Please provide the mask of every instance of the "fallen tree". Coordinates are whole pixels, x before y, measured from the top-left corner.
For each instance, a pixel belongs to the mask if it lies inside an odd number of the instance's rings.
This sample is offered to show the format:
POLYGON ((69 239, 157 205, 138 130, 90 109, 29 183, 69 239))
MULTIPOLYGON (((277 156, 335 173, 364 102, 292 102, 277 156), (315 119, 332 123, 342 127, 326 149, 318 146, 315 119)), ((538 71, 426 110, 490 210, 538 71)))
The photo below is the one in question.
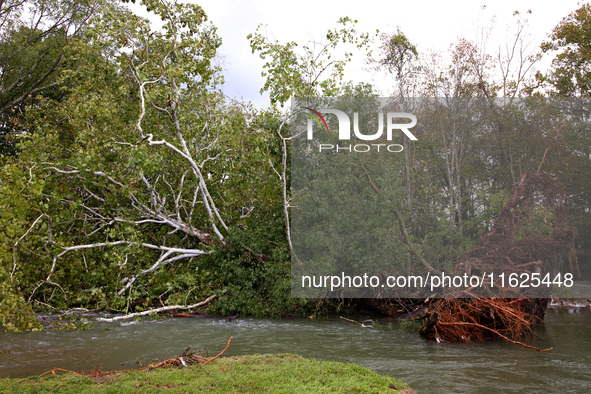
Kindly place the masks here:
MULTIPOLYGON (((459 257, 455 273, 466 272, 475 276, 494 274, 494 278, 501 278, 502 274, 528 278, 548 275, 553 279, 566 268, 573 276, 579 273, 574 244, 577 233, 575 228, 570 225, 564 207, 565 195, 554 181, 546 172, 526 173, 489 231, 484 233, 475 247, 459 257)), ((431 338, 441 341, 471 341, 499 337, 522 346, 528 346, 513 339, 532 334, 533 327, 543 321, 550 295, 551 285, 531 287, 510 286, 498 279, 482 288, 467 290, 458 296, 472 298, 443 298, 432 303, 426 311, 427 322, 420 331, 431 338)))
POLYGON ((575 228, 570 225, 564 206, 565 194, 549 174, 539 171, 535 173, 526 173, 490 229, 481 235, 478 243, 469 251, 459 256, 453 274, 458 275, 468 274, 480 277, 492 275, 493 282, 485 282, 482 287, 439 293, 428 299, 400 299, 376 298, 359 300, 359 304, 380 313, 399 318, 417 320, 422 323, 420 333, 440 342, 469 342, 498 338, 526 347, 542 350, 525 344, 516 339, 533 334, 533 326, 543 322, 552 288, 552 280, 565 271, 573 275, 568 278, 575 279, 579 273, 574 244, 577 233, 575 228), (535 286, 517 286, 510 286, 508 282, 509 274, 514 277, 541 278, 547 275, 550 280, 535 286))
MULTIPOLYGON (((22 151, 10 182, 0 184, 10 192, 5 198, 6 211, 24 212, 21 228, 11 228, 5 277, 32 303, 52 308, 78 306, 132 313, 135 306, 147 308, 166 303, 166 310, 186 309, 212 294, 228 288, 226 296, 240 298, 254 305, 241 291, 267 299, 265 291, 275 291, 274 285, 286 287, 288 248, 281 218, 281 182, 274 171, 281 164, 280 140, 276 134, 280 117, 276 111, 258 111, 245 104, 227 100, 218 88, 221 76, 215 62, 216 51, 221 42, 200 6, 145 0, 144 4, 164 21, 162 31, 152 31, 149 21, 116 4, 104 15, 97 16, 88 28, 92 38, 71 49, 87 61, 68 74, 69 100, 29 109, 30 135, 23 139, 22 151), (108 17, 118 14, 116 24, 108 17)), ((7 214, 5 227, 14 221, 7 214)))

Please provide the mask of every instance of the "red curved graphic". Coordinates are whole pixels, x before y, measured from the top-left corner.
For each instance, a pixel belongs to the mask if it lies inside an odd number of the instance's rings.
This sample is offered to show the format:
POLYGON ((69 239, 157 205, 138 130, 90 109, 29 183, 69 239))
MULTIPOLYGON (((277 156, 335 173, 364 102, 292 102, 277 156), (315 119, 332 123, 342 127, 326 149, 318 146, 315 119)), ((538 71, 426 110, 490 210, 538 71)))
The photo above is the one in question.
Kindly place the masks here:
POLYGON ((322 115, 317 111, 309 107, 305 107, 303 108, 307 109, 312 112, 316 115, 321 119, 325 126, 327 131, 328 131, 328 127, 326 122, 322 115))

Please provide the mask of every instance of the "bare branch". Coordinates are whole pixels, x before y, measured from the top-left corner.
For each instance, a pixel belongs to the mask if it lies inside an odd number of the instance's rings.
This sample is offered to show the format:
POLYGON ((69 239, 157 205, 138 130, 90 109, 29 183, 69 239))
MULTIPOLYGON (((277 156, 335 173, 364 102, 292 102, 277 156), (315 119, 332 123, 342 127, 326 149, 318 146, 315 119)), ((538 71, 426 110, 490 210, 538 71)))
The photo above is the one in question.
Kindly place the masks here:
MULTIPOLYGON (((45 216, 49 218, 47 214, 43 213, 35 220, 29 228, 17 241, 14 246, 14 250, 18 246, 18 245, 34 227, 41 218, 45 216)), ((13 268, 10 274, 10 280, 12 284, 13 282, 13 278, 15 270, 16 272, 17 262, 17 254, 15 250, 13 254, 13 268)), ((51 241, 51 236, 49 238, 51 241)))
MULTIPOLYGON (((176 305, 158 308, 141 312, 130 314, 123 316, 119 316, 112 318, 96 318, 95 321, 106 322, 111 322, 128 319, 136 317, 142 316, 159 313, 171 310, 182 310, 193 309, 204 305, 210 301, 217 297, 215 294, 200 302, 196 304, 186 306, 176 305)), ((227 292, 223 290, 222 294, 227 292)))
MULTIPOLYGON (((86 170, 86 171, 95 175, 105 177, 112 183, 118 186, 123 187, 125 186, 121 183, 115 180, 111 177, 100 171, 94 171, 86 170)), ((62 170, 56 167, 52 166, 44 168, 47 169, 51 169, 61 174, 77 174, 81 173, 81 171, 77 169, 73 170, 62 170)))
POLYGON ((62 247, 64 250, 54 257, 51 269, 49 274, 45 281, 48 283, 54 272, 57 260, 64 255, 72 251, 79 250, 90 249, 99 247, 123 245, 132 246, 139 246, 155 250, 160 250, 169 253, 179 253, 194 257, 202 255, 210 254, 211 252, 195 249, 190 249, 176 248, 136 242, 128 241, 116 241, 112 242, 107 242, 72 246, 68 247, 62 247))
POLYGON ((284 211, 285 222, 286 228, 286 232, 288 243, 292 255, 298 262, 299 260, 292 245, 291 234, 290 222, 289 215, 289 210, 290 202, 287 193, 287 174, 286 176, 287 168, 287 141, 300 135, 301 133, 291 137, 282 137, 281 131, 283 127, 289 118, 287 116, 281 124, 277 133, 281 140, 282 146, 282 174, 280 175, 280 179, 282 183, 282 188, 284 211))

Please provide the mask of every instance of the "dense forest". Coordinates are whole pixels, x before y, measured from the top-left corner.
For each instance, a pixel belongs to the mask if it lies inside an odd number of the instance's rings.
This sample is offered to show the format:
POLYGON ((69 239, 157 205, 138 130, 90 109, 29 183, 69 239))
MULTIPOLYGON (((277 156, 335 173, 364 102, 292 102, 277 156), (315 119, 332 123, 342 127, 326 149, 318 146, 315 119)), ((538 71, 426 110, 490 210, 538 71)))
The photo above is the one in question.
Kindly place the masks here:
MULTIPOLYGON (((6 329, 39 329, 34 311, 82 307, 127 313, 167 305, 192 305, 216 293, 209 313, 273 316, 285 313, 308 313, 320 307, 317 299, 291 298, 291 190, 290 148, 296 109, 283 106, 292 97, 379 97, 381 87, 349 82, 345 66, 353 56, 364 56, 375 40, 380 53, 368 58, 368 67, 391 76, 388 94, 423 114, 435 109, 419 105, 410 98, 435 96, 449 105, 437 123, 420 126, 420 141, 405 140, 396 165, 397 181, 386 190, 399 202, 391 231, 399 265, 408 269, 426 263, 438 269, 452 267, 459 255, 469 250, 498 215, 514 188, 527 172, 537 172, 544 156, 542 169, 555 179, 565 192, 567 214, 578 232, 579 275, 589 275, 591 248, 591 138, 586 98, 591 94, 591 6, 585 5, 564 18, 534 54, 523 54, 524 27, 521 23, 503 52, 489 53, 469 37, 456 41, 445 54, 420 53, 402 31, 377 35, 357 31, 355 19, 341 18, 320 44, 271 41, 259 30, 248 36, 253 53, 266 60, 262 73, 272 103, 263 109, 225 97, 221 89, 224 76, 216 54, 222 40, 200 5, 151 0, 140 1, 163 25, 156 31, 149 20, 132 13, 123 2, 108 0, 0 0, 0 322, 6 329), (553 59, 549 69, 537 69, 541 56, 553 59), (480 127, 468 123, 478 113, 480 127)), ((322 227, 310 236, 320 238, 322 227)))

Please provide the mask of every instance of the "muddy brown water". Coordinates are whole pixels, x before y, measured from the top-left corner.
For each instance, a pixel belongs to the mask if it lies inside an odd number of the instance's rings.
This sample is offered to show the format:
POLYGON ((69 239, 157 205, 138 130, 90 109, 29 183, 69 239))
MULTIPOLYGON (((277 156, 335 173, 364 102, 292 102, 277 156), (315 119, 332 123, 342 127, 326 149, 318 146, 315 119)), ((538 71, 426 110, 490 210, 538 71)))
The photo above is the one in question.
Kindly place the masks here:
POLYGON ((212 357, 224 348, 230 336, 234 337, 225 355, 293 353, 306 357, 360 364, 381 374, 395 377, 407 383, 419 393, 591 393, 591 308, 562 307, 549 309, 544 326, 537 329, 535 338, 527 343, 542 348, 554 347, 552 351, 542 353, 500 341, 471 344, 442 344, 427 340, 412 333, 364 328, 334 316, 315 320, 289 318, 277 320, 244 318, 232 323, 221 319, 199 319, 173 318, 151 321, 119 323, 98 323, 92 328, 82 331, 48 331, 22 334, 0 333, 0 377, 20 377, 37 375, 56 367, 73 370, 99 368, 103 370, 119 370, 139 367, 139 363, 147 363, 179 354, 190 344, 194 349, 206 347, 212 357))

